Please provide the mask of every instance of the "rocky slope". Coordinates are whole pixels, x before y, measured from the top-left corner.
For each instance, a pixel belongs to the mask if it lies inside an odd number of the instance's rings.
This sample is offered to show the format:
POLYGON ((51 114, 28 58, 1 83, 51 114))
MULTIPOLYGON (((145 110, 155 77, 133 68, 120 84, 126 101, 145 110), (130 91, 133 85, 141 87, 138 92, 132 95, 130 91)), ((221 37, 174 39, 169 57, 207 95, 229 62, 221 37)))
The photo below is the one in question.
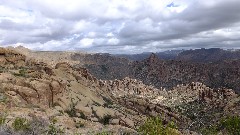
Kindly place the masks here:
MULTIPOLYGON (((151 55, 151 52, 143 52, 145 53, 137 54, 115 54, 111 56, 114 56, 122 58, 126 58, 132 61, 139 61, 143 60, 147 58, 151 55)), ((184 51, 182 50, 167 50, 169 51, 157 52, 155 53, 157 57, 165 60, 172 60, 176 59, 179 54, 180 53, 184 51)))
MULTIPOLYGON (((171 89, 177 85, 182 84, 187 84, 191 82, 201 82, 213 88, 219 88, 224 87, 232 89, 236 91, 236 92, 240 92, 239 86, 240 82, 240 77, 239 79, 240 71, 240 60, 228 60, 219 62, 209 63, 198 63, 186 61, 168 60, 163 60, 158 58, 156 54, 151 54, 150 57, 141 61, 136 61, 132 62, 119 58, 113 58, 115 57, 100 55, 102 56, 94 55, 92 56, 88 55, 89 59, 91 59, 91 63, 85 64, 84 65, 91 73, 99 79, 107 80, 112 79, 122 79, 126 77, 136 78, 135 79, 140 80, 145 84, 149 85, 153 85, 159 89, 162 87, 167 89, 171 89)), ((79 59, 76 56, 74 60, 79 59)))
POLYGON ((26 56, 9 49, 0 48, 0 55, 1 61, 0 65, 1 69, 0 78, 0 97, 1 119, 7 119, 3 127, 1 123, 1 127, 0 134, 44 134, 52 132, 63 132, 63 134, 73 134, 77 133, 86 134, 94 134, 105 131, 117 134, 129 133, 134 134, 138 126, 143 122, 146 117, 150 115, 149 108, 158 108, 152 115, 156 115, 162 113, 166 114, 164 118, 167 121, 173 118, 178 123, 186 119, 177 117, 177 114, 163 106, 152 103, 149 98, 153 99, 159 94, 157 89, 151 86, 147 86, 137 80, 126 78, 122 80, 106 81, 99 80, 94 77, 84 68, 74 68, 69 64, 65 62, 59 63, 53 68, 47 64, 31 59, 26 59, 26 56), (20 121, 19 118, 26 120, 28 124, 20 127, 29 127, 18 131, 14 123, 20 121))
POLYGON ((236 92, 240 92, 239 86, 240 78, 239 79, 240 71, 240 60, 236 60, 220 62, 216 63, 196 63, 180 61, 175 61, 173 60, 169 61, 165 61, 158 59, 153 53, 149 58, 142 61, 136 62, 132 64, 133 70, 133 77, 139 80, 141 80, 146 84, 152 84, 158 88, 163 87, 170 89, 175 86, 179 84, 186 84, 192 82, 201 82, 213 88, 219 88, 223 87, 230 88, 236 91, 236 92))
POLYGON ((187 50, 180 53, 179 54, 176 58, 176 60, 188 61, 195 62, 216 62, 220 61, 229 60, 240 59, 240 50, 225 50, 218 48, 212 48, 208 49, 202 48, 203 49, 187 50))
MULTIPOLYGON (((132 63, 130 69, 134 78, 121 76, 122 79, 105 80, 97 79, 85 68, 78 65, 72 66, 73 63, 61 62, 53 66, 28 57, 15 51, 8 49, 0 48, 0 109, 2 110, 0 114, 0 134, 49 134, 53 132, 65 134, 96 134, 104 131, 115 134, 140 134, 136 131, 148 116, 160 116, 165 125, 170 121, 174 121, 178 127, 178 134, 196 134, 201 133, 201 130, 213 124, 217 124, 223 117, 231 115, 240 116, 240 98, 235 89, 229 89, 229 87, 238 88, 239 65, 239 61, 227 61, 223 63, 204 64, 178 61, 166 61, 158 59, 153 53, 148 59, 132 63), (19 118, 26 120, 26 129, 17 130, 15 123, 20 121, 19 118), (213 85, 210 81, 228 83, 228 88, 210 86, 220 86, 219 84, 213 85), (5 124, 1 123, 5 118, 5 124), (220 79, 224 76, 224 80, 220 79), (174 80, 178 80, 176 84, 174 80)), ((112 61, 117 59, 108 56, 103 56, 91 57, 87 56, 82 58, 82 61, 88 61, 88 64, 93 64, 98 61, 97 66, 106 63, 111 65, 112 61)), ((125 62, 121 58, 116 65, 125 62)), ((110 74, 114 74, 117 71, 113 70, 110 74)), ((121 72, 120 67, 117 72, 121 72)), ((80 55, 75 58, 81 58, 80 55)))
POLYGON ((240 92, 239 86, 240 82, 239 76, 240 72, 240 60, 236 59, 239 51, 228 51, 220 49, 200 49, 185 51, 179 54, 179 60, 164 60, 159 58, 156 54, 152 54, 147 58, 143 60, 139 61, 129 61, 128 59, 115 57, 109 54, 92 54, 72 52, 34 52, 22 47, 17 47, 13 49, 23 53, 29 58, 33 58, 38 61, 42 61, 53 67, 59 62, 67 62, 77 68, 79 67, 83 67, 87 68, 90 72, 92 74, 99 79, 106 80, 118 79, 122 79, 126 77, 134 78, 140 80, 145 84, 149 85, 153 85, 159 89, 162 87, 168 89, 170 89, 177 85, 182 84, 186 84, 192 82, 201 82, 211 87, 216 88, 224 87, 233 89, 238 92, 240 92), (195 57, 200 59, 204 59, 206 61, 200 63, 196 63, 194 59, 195 57), (185 59, 185 56, 191 56, 190 59, 185 59), (214 62, 208 64, 211 58, 214 62))
POLYGON ((53 68, 54 68, 57 63, 62 62, 67 62, 72 65, 77 64, 81 63, 80 62, 79 60, 77 61, 72 60, 71 56, 75 54, 76 53, 83 56, 87 53, 83 52, 65 51, 34 51, 29 49, 22 46, 13 47, 9 46, 11 47, 7 47, 7 49, 15 51, 26 56, 26 59, 33 59, 39 62, 43 62, 47 64, 53 68))

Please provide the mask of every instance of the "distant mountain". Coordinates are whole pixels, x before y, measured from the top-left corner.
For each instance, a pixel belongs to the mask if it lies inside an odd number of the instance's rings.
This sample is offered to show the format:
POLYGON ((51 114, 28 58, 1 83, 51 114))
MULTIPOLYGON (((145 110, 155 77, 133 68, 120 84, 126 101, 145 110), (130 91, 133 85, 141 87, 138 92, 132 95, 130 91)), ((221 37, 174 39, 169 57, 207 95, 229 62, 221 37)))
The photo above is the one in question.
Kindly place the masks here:
POLYGON ((86 54, 84 55, 76 53, 77 54, 73 54, 71 57, 73 61, 81 61, 79 62, 81 63, 73 65, 76 67, 82 67, 82 66, 88 69, 89 71, 100 79, 105 80, 118 79, 122 79, 129 76, 131 70, 128 68, 130 68, 129 64, 130 62, 131 61, 125 58, 121 58, 112 56, 109 54, 103 53, 105 54, 99 53, 101 54, 86 54))
POLYGON ((187 50, 180 53, 179 54, 176 58, 176 60, 190 61, 195 62, 214 62, 227 60, 240 59, 240 50, 225 50, 218 48, 213 48, 209 49, 201 48, 203 49, 187 50))
POLYGON ((230 60, 218 62, 210 63, 197 63, 189 61, 165 60, 159 59, 156 55, 152 54, 149 58, 142 61, 136 61, 131 64, 132 68, 133 77, 139 80, 141 80, 146 84, 152 84, 158 88, 163 87, 170 89, 175 86, 179 84, 184 84, 192 82, 201 82, 213 88, 218 88, 225 87, 233 89, 238 92, 240 92, 240 64, 240 60, 230 60))
POLYGON ((189 61, 181 60, 164 60, 159 58, 156 54, 152 53, 149 57, 143 60, 139 61, 130 61, 124 58, 114 57, 108 54, 95 54, 87 55, 83 56, 76 54, 72 56, 73 60, 75 61, 79 60, 85 63, 83 66, 88 69, 91 73, 99 79, 105 80, 118 79, 123 79, 124 77, 128 77, 135 78, 139 80, 143 81, 143 83, 149 85, 153 85, 158 88, 164 87, 165 88, 170 89, 177 85, 182 84, 186 84, 192 82, 201 82, 211 87, 216 88, 225 87, 233 89, 238 92, 240 92, 239 86, 240 82, 240 77, 239 79, 240 71, 240 60, 229 60, 221 61, 210 63, 197 63, 190 60, 189 61))
MULTIPOLYGON (((236 50, 230 49, 232 50, 225 50, 218 48, 212 48, 208 49, 202 48, 201 49, 187 50, 170 50, 162 52, 156 52, 155 55, 159 58, 165 60, 178 60, 196 62, 214 62, 228 60, 233 60, 240 59, 240 50, 236 50)), ((115 54, 110 56, 112 56, 126 58, 132 61, 139 61, 143 60, 147 58, 151 55, 151 52, 143 52, 145 53, 137 54, 115 54)))
MULTIPOLYGON (((116 54, 111 56, 113 56, 126 58, 133 61, 138 61, 143 60, 147 58, 151 55, 152 52, 143 52, 145 53, 137 54, 116 54)), ((161 59, 167 60, 176 59, 177 56, 179 56, 177 55, 183 51, 184 50, 167 50, 169 51, 159 52, 154 53, 161 59)))

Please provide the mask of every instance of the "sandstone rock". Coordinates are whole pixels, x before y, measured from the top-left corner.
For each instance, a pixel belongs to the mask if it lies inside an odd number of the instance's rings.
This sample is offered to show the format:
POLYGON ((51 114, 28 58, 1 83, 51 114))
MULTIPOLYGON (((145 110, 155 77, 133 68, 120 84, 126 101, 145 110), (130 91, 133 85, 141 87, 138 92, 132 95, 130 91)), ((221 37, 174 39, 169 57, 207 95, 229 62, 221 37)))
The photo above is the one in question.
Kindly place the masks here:
POLYGON ((119 124, 127 127, 132 128, 135 126, 133 121, 126 117, 121 117, 119 121, 119 124))
POLYGON ((119 119, 112 119, 110 122, 110 124, 115 125, 119 125, 119 119))
POLYGON ((83 113, 86 117, 90 117, 92 113, 92 111, 90 107, 86 107, 81 105, 82 104, 78 104, 75 106, 76 112, 80 113, 79 117, 80 116, 81 118, 81 113, 83 113))

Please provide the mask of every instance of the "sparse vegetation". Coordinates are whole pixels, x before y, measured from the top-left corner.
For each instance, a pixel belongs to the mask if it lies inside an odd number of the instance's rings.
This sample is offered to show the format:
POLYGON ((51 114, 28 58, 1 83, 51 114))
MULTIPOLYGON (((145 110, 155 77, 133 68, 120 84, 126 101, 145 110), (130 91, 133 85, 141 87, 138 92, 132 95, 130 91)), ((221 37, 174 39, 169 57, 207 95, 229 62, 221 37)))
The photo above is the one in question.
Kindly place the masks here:
POLYGON ((228 116, 230 117, 223 118, 218 124, 210 126, 211 127, 203 128, 201 131, 202 134, 205 135, 216 135, 220 132, 224 133, 222 134, 233 135, 240 135, 240 116, 228 116))
POLYGON ((93 105, 97 106, 101 106, 101 104, 93 100, 93 105))
POLYGON ((23 77, 27 77, 27 70, 24 68, 23 68, 19 70, 19 73, 13 73, 13 75, 23 77))
POLYGON ((219 131, 218 132, 218 127, 214 125, 206 128, 201 129, 201 131, 200 131, 202 135, 217 135, 219 131))
POLYGON ((5 72, 5 68, 1 66, 0 67, 0 73, 1 73, 5 72))
POLYGON ((164 126, 162 120, 158 117, 151 117, 147 119, 144 124, 139 127, 138 131, 144 135, 178 135, 178 133, 176 129, 175 131, 176 127, 175 124, 172 122, 168 123, 165 127, 165 124, 164 126))
POLYGON ((50 125, 48 126, 47 135, 60 135, 64 133, 64 131, 58 128, 57 128, 55 124, 56 124, 57 120, 56 118, 52 118, 51 121, 50 125))
POLYGON ((4 125, 6 121, 6 117, 4 116, 0 116, 0 126, 3 126, 4 125))
POLYGON ((104 115, 103 118, 100 119, 99 122, 105 125, 109 124, 109 123, 112 118, 112 116, 110 115, 104 115))
POLYGON ((85 126, 83 122, 79 121, 80 122, 76 122, 75 125, 76 128, 81 128, 85 126))
POLYGON ((25 131, 30 130, 30 125, 27 119, 26 118, 22 118, 19 117, 15 118, 14 122, 12 124, 12 128, 16 131, 25 131))
POLYGON ((85 119, 87 119, 86 115, 82 112, 80 112, 80 118, 85 119))
POLYGON ((114 104, 113 103, 110 99, 103 96, 102 97, 105 102, 103 105, 105 107, 110 107, 114 104))
POLYGON ((222 129, 226 130, 227 134, 232 135, 240 135, 240 116, 230 116, 226 118, 221 120, 220 124, 220 128, 224 128, 222 129))
POLYGON ((75 106, 76 106, 77 103, 74 103, 72 99, 71 100, 70 109, 65 111, 70 117, 77 117, 76 110, 75 106))
POLYGON ((6 103, 7 101, 7 96, 4 94, 0 93, 0 102, 6 103))
POLYGON ((97 135, 112 135, 112 133, 110 132, 105 131, 101 132, 96 134, 97 135))

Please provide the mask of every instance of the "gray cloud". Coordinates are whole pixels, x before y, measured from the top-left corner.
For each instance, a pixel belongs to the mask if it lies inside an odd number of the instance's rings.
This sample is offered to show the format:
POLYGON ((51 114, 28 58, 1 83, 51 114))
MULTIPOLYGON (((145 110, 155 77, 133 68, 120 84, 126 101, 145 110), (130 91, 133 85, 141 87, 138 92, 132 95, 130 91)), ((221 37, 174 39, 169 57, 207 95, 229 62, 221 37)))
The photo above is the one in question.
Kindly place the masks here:
POLYGON ((24 0, 20 1, 6 0, 0 0, 0 46, 15 45, 22 45, 35 50, 84 50, 94 52, 123 53, 139 53, 149 51, 160 51, 170 49, 197 48, 205 47, 240 48, 240 15, 239 0, 197 0, 193 1, 185 0, 166 0, 162 1, 152 0, 133 0, 129 1, 119 0, 104 0, 100 1, 88 0, 78 0, 80 1, 70 0, 67 1, 63 0, 54 1, 44 0, 24 0), (173 2, 173 5, 168 5, 173 2))

